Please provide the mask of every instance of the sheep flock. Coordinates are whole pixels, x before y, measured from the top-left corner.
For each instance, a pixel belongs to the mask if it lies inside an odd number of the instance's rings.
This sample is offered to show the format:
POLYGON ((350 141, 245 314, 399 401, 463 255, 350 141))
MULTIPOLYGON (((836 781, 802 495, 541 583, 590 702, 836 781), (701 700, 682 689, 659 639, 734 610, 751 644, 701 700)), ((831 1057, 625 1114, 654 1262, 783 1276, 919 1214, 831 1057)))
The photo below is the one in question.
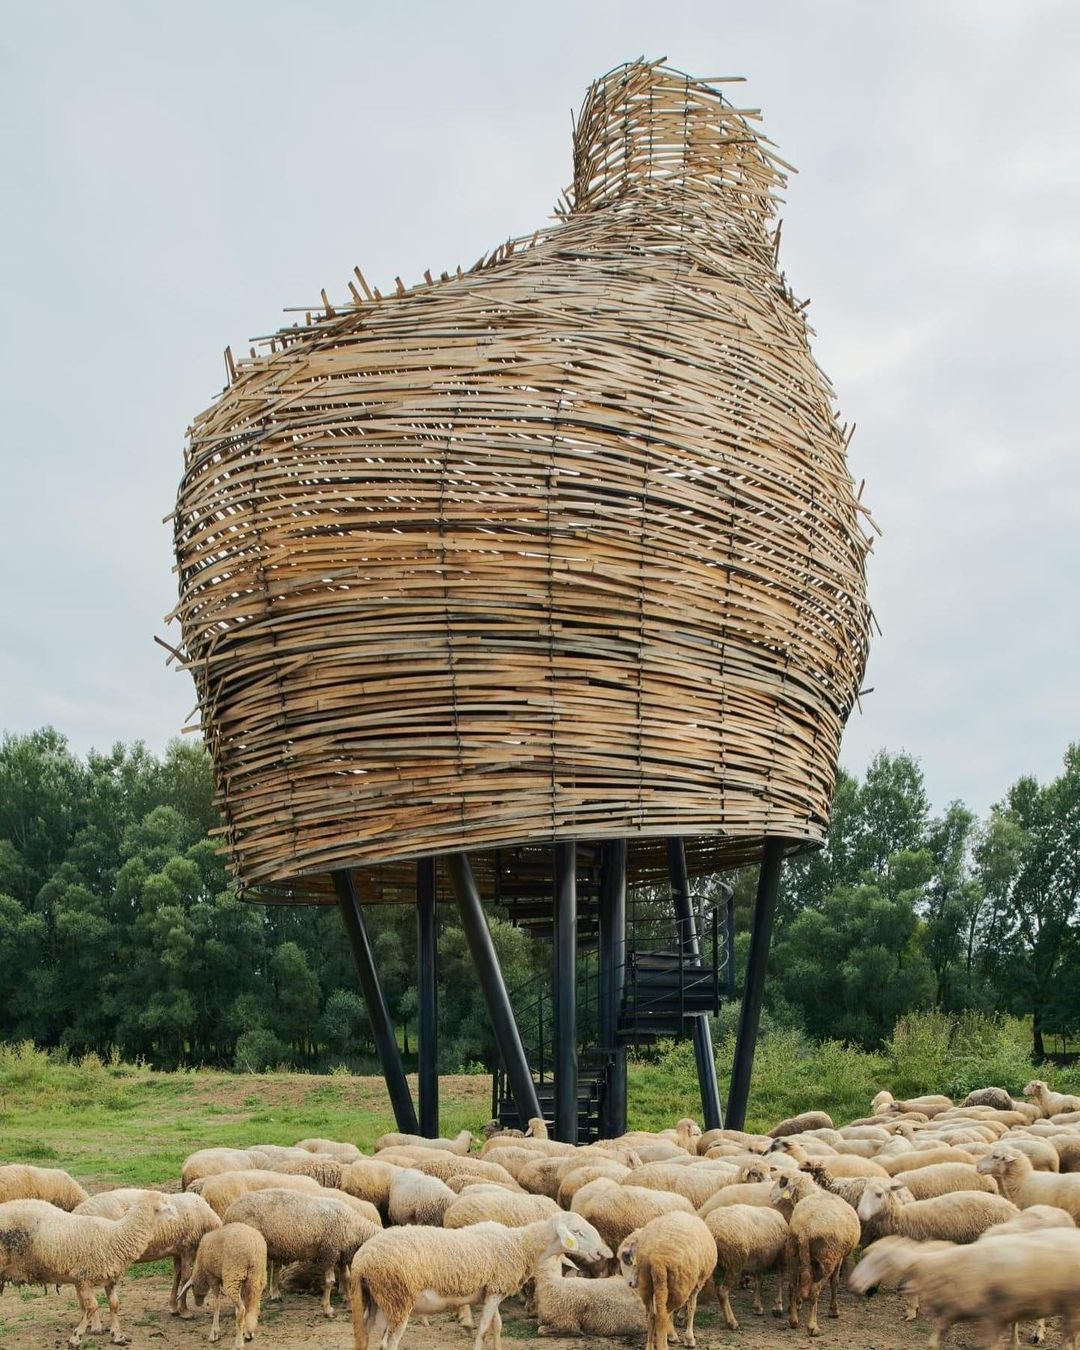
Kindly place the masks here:
MULTIPOLYGON (((347 1311, 338 1339, 342 1350, 398 1350, 410 1320, 444 1315, 439 1344, 500 1347, 503 1301, 515 1299, 541 1335, 615 1338, 653 1350, 695 1345, 695 1313, 702 1294, 714 1296, 729 1344, 740 1329, 730 1295, 747 1284, 753 1313, 764 1316, 767 1286, 773 1315, 815 1337, 822 1295, 835 1318, 841 1281, 863 1296, 894 1287, 897 1323, 925 1319, 931 1348, 960 1325, 979 1347, 1048 1340, 1047 1319, 1058 1319, 1057 1343, 1080 1350, 1080 1102, 1034 1079, 1017 1101, 1001 1088, 980 1088, 958 1103, 937 1094, 901 1101, 882 1090, 858 1120, 837 1127, 824 1111, 808 1111, 763 1133, 701 1128, 692 1120, 578 1147, 554 1141, 539 1118, 524 1133, 489 1124, 476 1140, 467 1130, 447 1140, 387 1133, 369 1155, 350 1143, 322 1138, 240 1149, 204 1148, 185 1159, 180 1176, 153 1189, 121 1188, 90 1195, 68 1172, 16 1162, 0 1165, 0 1284, 74 1288, 80 1316, 69 1337, 73 1348, 89 1333, 128 1343, 120 1322, 122 1279, 142 1262, 172 1260, 168 1313, 190 1319, 210 1296, 209 1341, 219 1340, 221 1307, 234 1315, 234 1350, 256 1337, 273 1342, 273 1326, 258 1327, 262 1302, 317 1295, 325 1318, 347 1311)), ((853 1347, 861 1342, 856 1324, 844 1336, 853 1347)), ((843 1314, 857 1324, 858 1302, 843 1314)))

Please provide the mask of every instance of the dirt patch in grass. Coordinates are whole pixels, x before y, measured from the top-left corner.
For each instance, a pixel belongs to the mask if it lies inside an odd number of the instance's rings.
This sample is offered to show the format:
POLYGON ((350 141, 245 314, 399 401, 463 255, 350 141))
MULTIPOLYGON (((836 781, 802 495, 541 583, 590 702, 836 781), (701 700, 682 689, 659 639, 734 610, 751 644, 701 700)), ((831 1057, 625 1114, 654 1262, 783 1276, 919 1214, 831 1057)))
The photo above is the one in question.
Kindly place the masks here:
MULTIPOLYGON (((190 1321, 171 1317, 167 1311, 168 1280, 156 1274, 151 1277, 125 1280, 121 1288, 121 1326, 131 1338, 132 1350, 157 1350, 160 1346, 180 1350, 205 1350, 210 1326, 209 1306, 196 1310, 190 1321)), ((923 1350, 930 1330, 925 1322, 903 1323, 899 1300, 890 1293, 865 1302, 846 1292, 841 1296, 841 1316, 837 1321, 823 1314, 818 1345, 836 1350, 923 1350)), ((72 1291, 66 1289, 59 1294, 10 1287, 0 1302, 0 1344, 7 1350, 63 1350, 79 1315, 72 1291)), ((293 1294, 279 1304, 265 1303, 254 1350, 261 1344, 279 1350, 351 1350, 352 1336, 347 1310, 340 1308, 332 1321, 323 1319, 316 1299, 293 1294)), ((794 1334, 783 1321, 753 1316, 749 1293, 742 1292, 733 1299, 742 1330, 730 1333, 723 1325, 709 1296, 697 1318, 697 1344, 703 1350, 742 1346, 757 1350, 778 1350, 805 1342, 805 1326, 794 1334)), ((403 1350, 469 1350, 473 1335, 448 1317, 436 1317, 428 1328, 411 1321, 402 1343, 403 1350)), ((512 1300, 504 1304, 504 1335, 508 1341, 546 1350, 581 1350, 584 1341, 536 1336, 536 1326, 512 1300)), ((960 1328, 949 1335, 949 1350, 975 1350, 975 1342, 960 1328)), ((230 1347, 233 1333, 232 1312, 222 1307, 222 1347, 230 1347)), ((108 1334, 84 1339, 85 1346, 103 1350, 109 1344, 108 1334)), ((626 1346, 636 1342, 593 1339, 588 1344, 626 1346)), ((1052 1329, 1048 1344, 1060 1344, 1060 1337, 1052 1329)))

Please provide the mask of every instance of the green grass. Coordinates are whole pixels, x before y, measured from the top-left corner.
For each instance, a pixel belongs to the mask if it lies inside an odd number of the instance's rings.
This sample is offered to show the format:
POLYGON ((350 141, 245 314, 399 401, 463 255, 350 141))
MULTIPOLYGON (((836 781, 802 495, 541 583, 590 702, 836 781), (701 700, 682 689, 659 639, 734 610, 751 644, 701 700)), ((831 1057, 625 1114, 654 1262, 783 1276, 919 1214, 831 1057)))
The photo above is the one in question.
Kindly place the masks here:
MULTIPOLYGON (((349 1140, 368 1150, 380 1133, 393 1127, 384 1082, 374 1077, 285 1073, 240 1074, 209 1070, 162 1072, 91 1056, 69 1063, 26 1044, 0 1047, 0 1161, 29 1161, 64 1167, 86 1183, 152 1185, 177 1179, 183 1158, 197 1148, 216 1145, 240 1147, 260 1142, 290 1144, 310 1134, 349 1140)), ((751 1129, 767 1128, 781 1118, 812 1108, 827 1110, 839 1123, 867 1113, 873 1093, 886 1086, 899 1097, 934 1091, 961 1097, 974 1087, 993 1083, 1018 1094, 1034 1071, 1027 1057, 1028 1029, 1021 1021, 970 1014, 954 1018, 931 1012, 902 1018, 890 1042, 876 1054, 836 1042, 813 1042, 796 1030, 767 1025, 757 1047, 748 1124, 751 1129)), ((683 1042, 659 1048, 650 1059, 629 1065, 630 1125, 642 1128, 666 1128, 682 1115, 701 1117, 692 1046, 683 1042)), ((444 1133, 480 1128, 490 1114, 489 1079, 475 1075, 458 1075, 441 1080, 441 1127, 444 1133)), ((730 1021, 714 1027, 722 1100, 735 1044, 730 1021)), ((1045 1071, 1054 1088, 1080 1091, 1080 1069, 1045 1071)))

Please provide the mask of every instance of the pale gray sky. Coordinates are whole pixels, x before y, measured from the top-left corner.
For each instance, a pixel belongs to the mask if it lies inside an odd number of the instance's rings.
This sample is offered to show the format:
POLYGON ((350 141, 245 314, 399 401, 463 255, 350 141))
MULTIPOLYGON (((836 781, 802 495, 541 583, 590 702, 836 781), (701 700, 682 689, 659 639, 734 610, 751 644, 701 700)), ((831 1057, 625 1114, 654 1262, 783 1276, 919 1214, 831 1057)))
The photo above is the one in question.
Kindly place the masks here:
POLYGON ((857 771, 880 745, 919 755, 936 806, 958 796, 982 811, 1022 772, 1053 776, 1068 741, 1080 737, 1080 435, 1076 415, 1080 281, 1080 7, 1072 0, 827 0, 732 4, 727 0, 549 0, 538 6, 325 0, 165 4, 8 0, 0 33, 3 241, 0 259, 3 470, 0 480, 0 726, 17 732, 54 722, 79 750, 142 737, 156 749, 180 729, 195 699, 189 677, 168 671, 153 640, 175 598, 169 530, 160 523, 175 499, 186 423, 223 385, 222 349, 277 328, 283 307, 342 296, 354 262, 377 284, 471 262, 497 242, 541 225, 569 176, 570 116, 591 80, 625 58, 662 56, 695 75, 745 74, 738 98, 763 109, 765 129, 798 169, 785 206, 782 262, 798 295, 810 297, 818 360, 836 384, 843 416, 858 423, 851 464, 885 533, 871 566, 871 596, 883 628, 866 682, 875 688, 849 726, 843 761, 857 771))

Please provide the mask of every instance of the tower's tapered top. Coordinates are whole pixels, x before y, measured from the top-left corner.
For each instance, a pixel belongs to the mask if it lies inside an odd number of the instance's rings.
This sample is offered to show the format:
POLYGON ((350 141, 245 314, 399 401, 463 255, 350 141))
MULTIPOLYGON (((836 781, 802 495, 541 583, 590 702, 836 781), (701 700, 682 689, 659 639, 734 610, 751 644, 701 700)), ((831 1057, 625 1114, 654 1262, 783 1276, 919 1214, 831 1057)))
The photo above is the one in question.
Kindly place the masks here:
POLYGON ((664 835, 684 835, 692 869, 755 857, 766 834, 812 843, 825 831, 842 727, 858 690, 867 650, 866 543, 828 384, 810 355, 804 317, 776 268, 772 192, 784 179, 767 142, 716 88, 659 65, 629 63, 592 86, 575 125, 574 184, 555 224, 531 239, 504 244, 479 265, 379 298, 358 275, 354 299, 281 333, 263 354, 240 364, 223 395, 193 424, 175 517, 180 619, 238 880, 250 893, 317 897, 331 868, 355 867, 366 880, 422 854, 627 836, 640 864, 664 835))

